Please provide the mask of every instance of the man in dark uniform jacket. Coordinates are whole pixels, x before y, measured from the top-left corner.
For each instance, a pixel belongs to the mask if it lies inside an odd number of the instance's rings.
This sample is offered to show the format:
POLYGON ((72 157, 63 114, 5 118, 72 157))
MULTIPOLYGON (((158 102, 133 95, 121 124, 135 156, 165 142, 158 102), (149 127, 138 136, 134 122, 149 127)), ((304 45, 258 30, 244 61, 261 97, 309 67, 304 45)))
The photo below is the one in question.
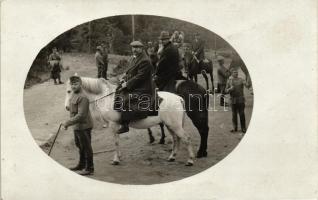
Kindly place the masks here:
POLYGON ((229 70, 225 68, 224 63, 224 58, 220 56, 217 59, 219 66, 218 70, 217 68, 218 83, 218 87, 219 85, 221 95, 220 100, 220 106, 228 106, 225 102, 224 100, 225 96, 225 90, 227 81, 230 75, 230 71, 229 70))
POLYGON ((94 173, 93 154, 91 143, 91 131, 93 127, 93 123, 89 109, 89 100, 82 91, 81 86, 82 83, 80 77, 76 76, 70 77, 70 82, 73 93, 73 95, 70 101, 70 105, 69 109, 70 113, 70 119, 62 124, 66 130, 69 126, 73 126, 75 143, 79 150, 79 162, 77 166, 69 168, 74 171, 83 170, 78 173, 84 175, 89 175, 94 173))
POLYGON ((177 48, 171 43, 169 33, 165 31, 162 31, 159 38, 160 39, 163 46, 157 66, 154 79, 156 83, 158 88, 162 91, 175 92, 175 80, 179 79, 182 77, 182 73, 179 64, 179 53, 177 48))
POLYGON ((143 45, 140 41, 135 41, 130 44, 132 48, 133 55, 130 61, 129 65, 120 87, 117 89, 114 107, 116 110, 121 112, 121 118, 120 123, 122 124, 121 128, 116 132, 119 134, 130 131, 128 125, 129 121, 141 119, 148 117, 149 109, 153 102, 153 100, 155 89, 153 85, 152 76, 154 70, 149 58, 143 50, 143 45), (143 100, 143 105, 139 104, 143 100))
POLYGON ((205 57, 204 52, 204 48, 205 44, 203 40, 200 37, 199 33, 196 33, 195 36, 195 38, 192 44, 192 47, 193 53, 196 58, 199 62, 199 66, 201 70, 201 68, 203 63, 203 61, 205 57))
POLYGON ((246 131, 245 112, 244 114, 245 105, 244 90, 244 86, 249 87, 251 86, 246 82, 246 81, 239 77, 238 78, 238 73, 237 69, 232 69, 232 75, 227 82, 226 88, 226 92, 230 93, 231 98, 232 118, 233 128, 230 132, 236 132, 238 127, 237 120, 238 113, 240 117, 240 121, 242 132, 245 133, 246 131))

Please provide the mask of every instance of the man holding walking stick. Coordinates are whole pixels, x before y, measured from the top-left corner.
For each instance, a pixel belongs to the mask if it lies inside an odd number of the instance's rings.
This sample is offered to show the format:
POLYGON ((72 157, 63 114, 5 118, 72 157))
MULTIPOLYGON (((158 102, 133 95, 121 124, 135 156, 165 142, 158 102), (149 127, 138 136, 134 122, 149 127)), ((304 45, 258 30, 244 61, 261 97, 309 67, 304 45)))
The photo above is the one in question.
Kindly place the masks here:
POLYGON ((70 112, 70 119, 63 123, 62 122, 62 126, 67 130, 68 126, 73 126, 75 142, 76 145, 79 149, 79 162, 76 167, 69 168, 73 171, 79 171, 78 173, 82 175, 90 175, 94 173, 93 154, 91 143, 91 131, 93 127, 93 124, 89 109, 89 101, 87 97, 83 93, 81 87, 82 82, 81 78, 75 75, 70 77, 71 88, 73 93, 73 95, 70 101, 70 106, 68 109, 70 112))

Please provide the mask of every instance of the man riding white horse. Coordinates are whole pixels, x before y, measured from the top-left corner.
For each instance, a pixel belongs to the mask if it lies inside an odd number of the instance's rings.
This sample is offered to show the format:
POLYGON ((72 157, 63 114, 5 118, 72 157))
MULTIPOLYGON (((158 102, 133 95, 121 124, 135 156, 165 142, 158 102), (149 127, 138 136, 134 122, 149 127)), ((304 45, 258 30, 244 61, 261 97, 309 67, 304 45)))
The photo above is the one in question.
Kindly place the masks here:
POLYGON ((131 43, 132 51, 133 55, 130 61, 129 66, 123 79, 121 84, 118 89, 117 87, 114 109, 121 112, 121 117, 120 124, 123 126, 116 132, 119 134, 129 131, 128 125, 129 121, 146 118, 148 115, 151 105, 153 105, 153 99, 155 88, 153 87, 152 76, 154 70, 152 65, 147 55, 143 50, 143 44, 139 41, 134 41, 131 43), (148 105, 140 105, 140 100, 148 105))

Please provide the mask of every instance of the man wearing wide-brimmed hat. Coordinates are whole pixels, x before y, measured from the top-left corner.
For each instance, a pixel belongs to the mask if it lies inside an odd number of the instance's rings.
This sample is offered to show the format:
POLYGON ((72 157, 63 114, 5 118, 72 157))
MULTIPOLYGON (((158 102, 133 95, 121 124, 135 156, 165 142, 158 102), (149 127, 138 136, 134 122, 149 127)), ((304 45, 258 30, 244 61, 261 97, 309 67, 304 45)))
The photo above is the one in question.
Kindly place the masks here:
POLYGON ((149 58, 143 49, 144 45, 139 41, 134 41, 129 45, 131 46, 133 55, 131 59, 127 70, 121 84, 117 90, 116 95, 114 109, 121 112, 121 116, 120 123, 122 125, 117 132, 119 134, 124 133, 129 131, 128 124, 131 121, 146 118, 148 115, 149 109, 153 102, 154 91, 155 87, 153 86, 152 77, 154 70, 149 58), (148 99, 142 103, 149 104, 147 105, 140 106, 139 101, 140 103, 141 98, 146 98, 148 99))
POLYGON ((171 43, 170 38, 169 32, 165 31, 162 31, 160 35, 159 39, 163 46, 163 48, 160 54, 160 58, 158 62, 154 78, 159 90, 167 91, 171 92, 175 92, 175 80, 183 76, 180 68, 179 65, 179 56, 178 49, 171 43))

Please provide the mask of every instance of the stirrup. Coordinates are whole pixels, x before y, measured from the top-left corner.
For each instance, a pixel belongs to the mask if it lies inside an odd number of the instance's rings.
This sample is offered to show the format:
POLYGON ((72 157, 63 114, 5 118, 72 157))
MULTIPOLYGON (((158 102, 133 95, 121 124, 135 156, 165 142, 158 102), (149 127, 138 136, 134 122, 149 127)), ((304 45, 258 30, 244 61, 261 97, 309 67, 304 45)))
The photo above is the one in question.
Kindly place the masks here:
POLYGON ((121 134, 129 131, 129 129, 128 124, 124 123, 126 124, 122 124, 120 128, 117 130, 117 134, 121 134))

